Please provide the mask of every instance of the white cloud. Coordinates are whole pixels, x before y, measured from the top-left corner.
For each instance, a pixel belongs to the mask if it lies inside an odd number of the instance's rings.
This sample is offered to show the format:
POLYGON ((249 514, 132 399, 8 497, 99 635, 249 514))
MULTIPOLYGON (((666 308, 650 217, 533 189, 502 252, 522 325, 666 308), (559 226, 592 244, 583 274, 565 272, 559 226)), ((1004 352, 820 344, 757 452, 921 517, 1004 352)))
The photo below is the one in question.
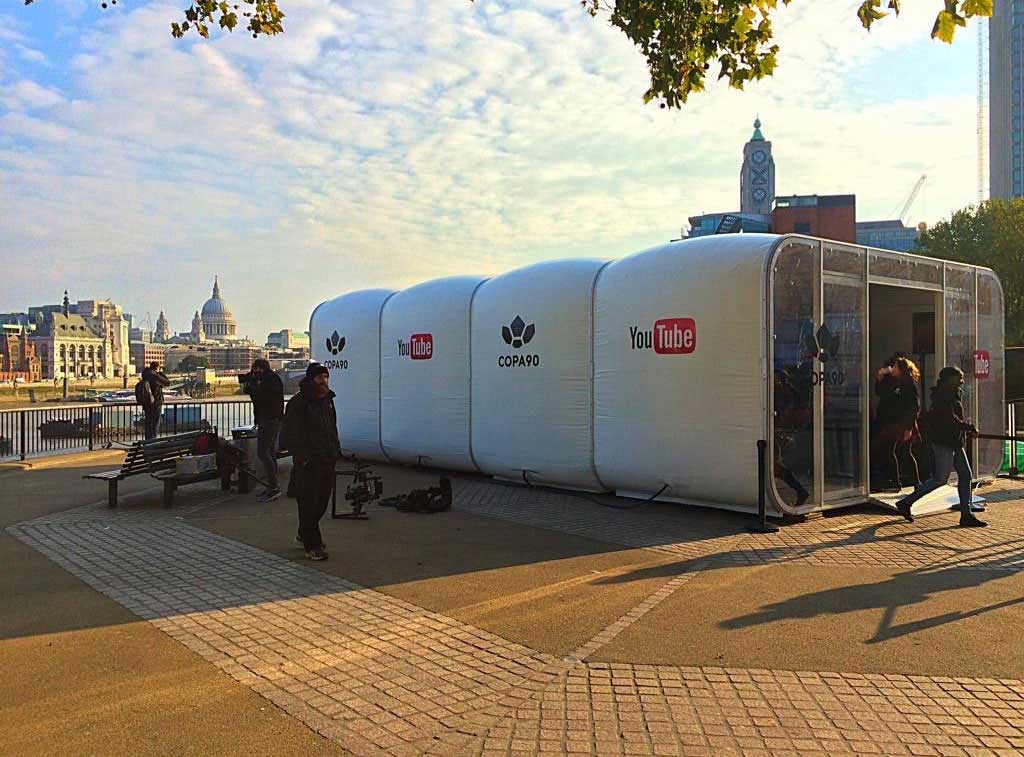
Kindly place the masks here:
POLYGON ((621 33, 588 16, 571 0, 499 3, 283 0, 287 32, 280 39, 252 39, 243 32, 204 41, 170 39, 168 24, 181 10, 162 2, 106 14, 83 32, 58 89, 20 71, 18 88, 4 93, 0 121, 0 263, 35 255, 63 261, 59 269, 14 276, 6 309, 49 298, 72 280, 84 296, 105 292, 137 312, 167 310, 175 327, 184 329, 217 272, 243 329, 257 337, 276 327, 302 325, 317 301, 369 284, 397 286, 459 271, 493 273, 543 257, 592 254, 621 255, 676 235, 688 214, 736 208, 740 151, 759 110, 775 147, 780 192, 857 192, 862 217, 887 215, 922 171, 930 171, 929 206, 935 216, 971 201, 973 169, 971 92, 923 97, 912 91, 887 90, 886 97, 863 97, 848 86, 851 72, 887 56, 896 62, 931 25, 927 4, 910 4, 904 18, 882 22, 870 36, 859 30, 852 3, 795 3, 779 13, 780 64, 777 76, 737 93, 714 83, 679 113, 642 105, 647 76, 641 56, 621 33))

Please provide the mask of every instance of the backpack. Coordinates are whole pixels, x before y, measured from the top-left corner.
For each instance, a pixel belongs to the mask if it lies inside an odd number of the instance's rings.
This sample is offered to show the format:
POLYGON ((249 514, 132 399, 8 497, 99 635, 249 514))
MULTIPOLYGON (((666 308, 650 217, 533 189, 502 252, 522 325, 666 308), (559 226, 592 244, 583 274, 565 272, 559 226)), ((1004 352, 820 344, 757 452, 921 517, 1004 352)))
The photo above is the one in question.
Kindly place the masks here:
POLYGON ((449 478, 441 477, 439 486, 426 489, 412 490, 402 498, 398 498, 395 504, 397 510, 406 512, 429 513, 443 512, 451 510, 452 500, 452 488, 449 478))
POLYGON ((137 403, 145 407, 150 407, 154 404, 155 400, 150 384, 146 379, 142 379, 135 385, 135 396, 137 403))

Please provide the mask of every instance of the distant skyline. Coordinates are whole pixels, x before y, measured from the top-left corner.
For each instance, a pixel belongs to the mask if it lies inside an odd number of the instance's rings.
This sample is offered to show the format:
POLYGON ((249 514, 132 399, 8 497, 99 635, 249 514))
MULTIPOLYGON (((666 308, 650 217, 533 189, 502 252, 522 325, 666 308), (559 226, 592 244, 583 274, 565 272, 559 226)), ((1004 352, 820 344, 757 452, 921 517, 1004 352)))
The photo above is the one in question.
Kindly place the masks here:
POLYGON ((283 37, 255 40, 244 34, 177 41, 168 32, 181 7, 163 2, 121 4, 104 12, 87 0, 48 0, 0 14, 0 311, 59 301, 65 287, 74 299, 111 298, 140 319, 164 309, 175 331, 188 330, 194 309, 204 302, 216 273, 242 332, 257 340, 280 328, 306 329, 310 312, 322 300, 365 286, 399 287, 456 272, 494 274, 538 260, 571 256, 618 257, 676 238, 689 215, 738 209, 741 153, 757 114, 775 150, 779 194, 856 193, 860 221, 892 218, 922 172, 929 176, 909 221, 933 223, 976 200, 975 28, 961 30, 953 47, 929 40, 935 3, 914 3, 867 34, 855 19, 856 0, 793 3, 776 14, 780 63, 775 77, 735 92, 715 83, 677 113, 641 103, 647 80, 642 56, 621 33, 585 15, 576 0, 418 2, 281 0, 287 19, 283 37))

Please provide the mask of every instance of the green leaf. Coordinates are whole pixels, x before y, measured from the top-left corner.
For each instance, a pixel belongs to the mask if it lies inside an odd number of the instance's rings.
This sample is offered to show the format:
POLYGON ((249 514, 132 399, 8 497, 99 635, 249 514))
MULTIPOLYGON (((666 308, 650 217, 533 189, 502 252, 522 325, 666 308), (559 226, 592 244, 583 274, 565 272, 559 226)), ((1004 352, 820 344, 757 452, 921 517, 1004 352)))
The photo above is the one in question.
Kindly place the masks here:
POLYGON ((740 15, 733 24, 733 29, 740 38, 745 38, 752 27, 751 20, 744 15, 740 15))
POLYGON ((870 29, 874 22, 883 18, 888 14, 877 9, 880 5, 880 0, 864 0, 858 9, 857 15, 865 29, 870 29))
POLYGON ((955 32, 955 24, 951 13, 942 10, 938 15, 935 21, 931 35, 933 39, 937 38, 950 44, 953 40, 955 32))
POLYGON ((964 15, 968 17, 980 16, 991 17, 993 13, 993 0, 964 0, 962 8, 964 15))

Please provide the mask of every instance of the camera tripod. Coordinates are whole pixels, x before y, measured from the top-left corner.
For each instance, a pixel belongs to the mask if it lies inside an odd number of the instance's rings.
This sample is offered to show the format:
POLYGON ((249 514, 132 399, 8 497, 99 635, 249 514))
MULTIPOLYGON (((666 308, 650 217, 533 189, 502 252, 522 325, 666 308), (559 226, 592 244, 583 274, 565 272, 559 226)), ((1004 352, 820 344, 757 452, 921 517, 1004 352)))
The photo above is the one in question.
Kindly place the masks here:
POLYGON ((364 511, 364 507, 380 499, 383 493, 382 477, 373 475, 370 464, 353 459, 351 470, 336 470, 335 486, 332 494, 331 515, 332 519, 367 520, 368 516, 364 511), (353 481, 347 485, 343 496, 351 505, 351 512, 345 513, 338 513, 337 509, 338 491, 337 479, 342 476, 351 477, 353 481))

